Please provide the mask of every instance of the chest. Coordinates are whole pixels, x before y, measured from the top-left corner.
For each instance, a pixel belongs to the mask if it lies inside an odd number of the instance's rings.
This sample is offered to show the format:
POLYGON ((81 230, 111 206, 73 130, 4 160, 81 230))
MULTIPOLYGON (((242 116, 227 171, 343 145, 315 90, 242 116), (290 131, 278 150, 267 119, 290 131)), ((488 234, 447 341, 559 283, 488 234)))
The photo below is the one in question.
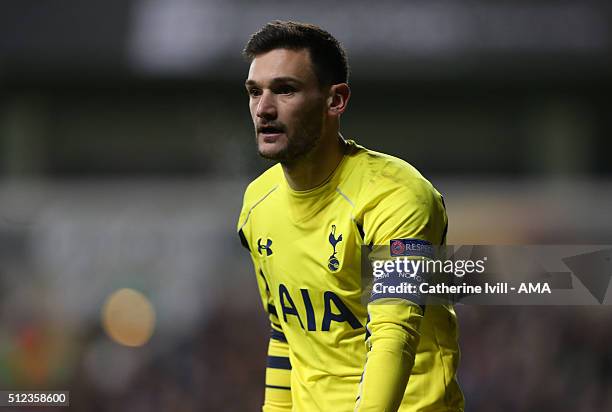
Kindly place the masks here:
POLYGON ((361 245, 362 241, 358 226, 352 219, 352 208, 347 202, 337 201, 329 204, 303 221, 297 222, 286 209, 267 210, 263 209, 253 216, 252 233, 251 238, 253 253, 269 282, 275 285, 282 283, 289 288, 294 289, 325 290, 340 289, 348 292, 360 288, 361 245))

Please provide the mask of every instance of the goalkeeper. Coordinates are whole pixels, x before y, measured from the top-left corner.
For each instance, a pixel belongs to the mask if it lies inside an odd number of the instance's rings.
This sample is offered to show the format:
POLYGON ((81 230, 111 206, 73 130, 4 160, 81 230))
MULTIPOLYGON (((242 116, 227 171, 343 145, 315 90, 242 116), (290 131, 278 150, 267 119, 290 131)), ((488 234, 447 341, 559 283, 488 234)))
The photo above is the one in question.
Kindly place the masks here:
MULTIPOLYGON (((459 356, 456 315, 451 305, 426 305, 414 295, 372 293, 368 300, 361 299, 368 287, 361 274, 362 246, 382 246, 388 254, 411 258, 428 256, 432 247, 445 244, 447 218, 442 197, 419 172, 403 160, 367 149, 339 134, 339 123, 351 95, 348 83, 348 65, 345 51, 334 37, 319 27, 309 24, 276 21, 266 25, 251 37, 243 51, 250 63, 246 85, 259 155, 276 163, 247 186, 237 230, 242 243, 250 252, 262 301, 271 325, 263 411, 335 412, 340 411, 463 411, 463 397, 456 378, 459 356)), ((398 278, 389 277, 376 280, 390 287, 398 278)))

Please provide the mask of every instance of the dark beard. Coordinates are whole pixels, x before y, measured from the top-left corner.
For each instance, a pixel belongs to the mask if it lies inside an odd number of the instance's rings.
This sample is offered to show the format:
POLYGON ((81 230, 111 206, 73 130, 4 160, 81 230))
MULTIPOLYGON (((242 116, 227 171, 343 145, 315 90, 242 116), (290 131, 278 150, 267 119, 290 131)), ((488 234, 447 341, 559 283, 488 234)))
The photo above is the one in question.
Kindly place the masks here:
POLYGON ((277 161, 285 165, 289 165, 307 156, 317 145, 320 139, 320 132, 316 133, 313 135, 308 135, 302 134, 299 138, 295 138, 288 141, 287 147, 273 156, 261 156, 268 159, 277 161))
POLYGON ((282 150, 271 156, 263 154, 259 152, 260 156, 266 159, 279 162, 285 165, 289 165, 307 156, 317 145, 321 137, 323 121, 318 112, 313 110, 313 116, 306 116, 306 120, 299 127, 295 136, 291 138, 287 135, 288 139, 287 146, 282 150))

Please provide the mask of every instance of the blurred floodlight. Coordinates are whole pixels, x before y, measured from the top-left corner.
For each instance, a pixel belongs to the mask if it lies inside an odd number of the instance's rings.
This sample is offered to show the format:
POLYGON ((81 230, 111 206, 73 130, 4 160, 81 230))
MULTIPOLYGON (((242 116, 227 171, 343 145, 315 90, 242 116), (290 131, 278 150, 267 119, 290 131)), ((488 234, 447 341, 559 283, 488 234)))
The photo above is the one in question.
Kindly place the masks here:
POLYGON ((116 291, 110 295, 105 304, 102 313, 102 321, 104 328, 109 336, 116 342, 126 346, 135 347, 141 346, 147 343, 153 333, 155 326, 155 312, 153 307, 149 300, 141 293, 133 289, 125 288, 116 291))

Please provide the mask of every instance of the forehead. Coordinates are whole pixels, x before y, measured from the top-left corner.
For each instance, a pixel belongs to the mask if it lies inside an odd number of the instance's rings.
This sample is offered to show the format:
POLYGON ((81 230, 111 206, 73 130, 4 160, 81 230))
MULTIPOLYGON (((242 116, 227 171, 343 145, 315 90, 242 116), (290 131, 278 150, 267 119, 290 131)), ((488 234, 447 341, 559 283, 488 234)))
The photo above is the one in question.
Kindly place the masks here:
POLYGON ((309 50, 305 49, 298 50, 282 49, 275 49, 268 52, 258 55, 252 60, 249 71, 247 81, 252 81, 258 83, 265 83, 277 78, 292 77, 305 83, 316 82, 317 80, 312 67, 309 50))

